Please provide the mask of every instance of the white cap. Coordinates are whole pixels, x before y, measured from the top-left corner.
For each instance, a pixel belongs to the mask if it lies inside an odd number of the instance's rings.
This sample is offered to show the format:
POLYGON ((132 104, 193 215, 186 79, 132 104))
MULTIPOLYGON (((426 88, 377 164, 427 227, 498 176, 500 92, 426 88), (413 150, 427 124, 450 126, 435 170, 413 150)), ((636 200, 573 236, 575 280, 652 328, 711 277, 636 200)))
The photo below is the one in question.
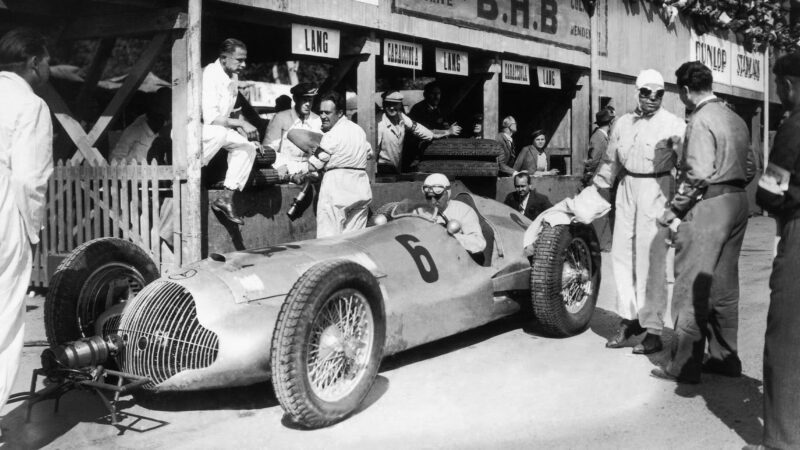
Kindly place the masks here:
POLYGON ((646 69, 641 71, 637 77, 636 82, 636 88, 639 89, 643 87, 650 86, 658 87, 662 89, 664 88, 664 80, 661 74, 657 71, 653 69, 646 69))
POLYGON ((446 188, 450 188, 450 183, 448 178, 443 174, 439 173, 435 173, 428 176, 423 182, 423 186, 442 186, 446 188))

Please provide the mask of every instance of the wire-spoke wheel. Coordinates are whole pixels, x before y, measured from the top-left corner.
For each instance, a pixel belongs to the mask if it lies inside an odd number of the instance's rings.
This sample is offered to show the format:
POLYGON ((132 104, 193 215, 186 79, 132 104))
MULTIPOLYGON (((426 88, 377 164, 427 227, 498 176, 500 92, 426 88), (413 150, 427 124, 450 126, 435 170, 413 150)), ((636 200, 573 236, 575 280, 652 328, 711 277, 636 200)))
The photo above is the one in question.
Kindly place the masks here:
POLYGON ((330 425, 346 418, 359 407, 371 388, 376 376, 382 355, 385 333, 382 297, 379 285, 370 272, 355 262, 343 260, 320 262, 308 270, 294 284, 281 308, 273 335, 271 354, 272 382, 277 397, 292 422, 308 428, 317 428, 330 425))
POLYGON ((592 230, 589 226, 578 224, 554 226, 545 225, 536 242, 531 260, 531 301, 533 312, 534 329, 549 336, 566 337, 581 333, 588 327, 595 307, 600 279, 600 257, 599 246, 592 230))
POLYGON ((51 345, 58 345, 97 334, 97 320, 114 306, 123 303, 132 298, 148 284, 159 277, 159 271, 155 264, 145 251, 132 242, 116 238, 99 238, 80 245, 59 265, 50 281, 44 311, 47 338, 51 345))

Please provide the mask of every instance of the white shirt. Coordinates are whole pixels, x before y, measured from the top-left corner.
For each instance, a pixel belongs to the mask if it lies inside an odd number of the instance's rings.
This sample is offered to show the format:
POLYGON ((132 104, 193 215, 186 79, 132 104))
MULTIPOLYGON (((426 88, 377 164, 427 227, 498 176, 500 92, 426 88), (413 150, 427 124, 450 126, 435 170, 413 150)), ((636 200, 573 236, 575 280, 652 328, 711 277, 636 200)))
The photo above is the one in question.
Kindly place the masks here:
POLYGON ((545 152, 537 152, 537 172, 540 171, 547 171, 550 169, 549 168, 547 164, 547 156, 545 152))
POLYGON ((46 103, 36 95, 26 81, 13 72, 0 72, 0 95, 3 105, 0 109, 0 189, 6 201, 0 201, 0 237, 6 228, 5 221, 22 219, 31 244, 39 243, 39 233, 43 225, 45 206, 45 196, 48 180, 53 170, 52 151, 53 135, 50 111, 46 103))
MULTIPOLYGON (((378 140, 377 145, 379 150, 378 163, 390 165, 396 168, 400 168, 402 152, 404 144, 406 129, 405 125, 401 119, 397 124, 393 124, 384 112, 377 126, 378 132, 378 140)), ((415 125, 410 131, 421 140, 426 141, 431 141, 434 136, 433 132, 415 121, 415 125)))
POLYGON ((154 141, 158 134, 152 131, 147 122, 147 116, 144 113, 134 120, 122 133, 117 143, 110 153, 108 159, 110 161, 118 160, 147 162, 147 154, 154 141))
POLYGON ((330 130, 324 134, 320 143, 320 147, 332 155, 326 166, 327 170, 339 168, 366 169, 367 162, 371 149, 369 144, 366 139, 366 135, 362 128, 348 119, 343 115, 330 130))
POLYGON ((202 82, 202 116, 204 124, 210 124, 219 117, 228 118, 233 110, 238 93, 237 85, 233 79, 227 75, 218 59, 208 65, 203 69, 202 82))
POLYGON ((461 225, 461 230, 457 233, 453 235, 465 249, 471 253, 477 253, 483 251, 487 245, 481 229, 479 218, 475 211, 469 205, 457 200, 450 200, 446 208, 442 214, 449 220, 457 220, 461 225))
POLYGON ((307 171, 308 155, 286 138, 291 129, 300 129, 312 131, 321 134, 321 118, 312 111, 306 120, 302 120, 294 109, 290 109, 278 112, 269 123, 263 143, 276 151, 276 161, 272 166, 277 167, 285 165, 289 173, 303 173, 307 171))

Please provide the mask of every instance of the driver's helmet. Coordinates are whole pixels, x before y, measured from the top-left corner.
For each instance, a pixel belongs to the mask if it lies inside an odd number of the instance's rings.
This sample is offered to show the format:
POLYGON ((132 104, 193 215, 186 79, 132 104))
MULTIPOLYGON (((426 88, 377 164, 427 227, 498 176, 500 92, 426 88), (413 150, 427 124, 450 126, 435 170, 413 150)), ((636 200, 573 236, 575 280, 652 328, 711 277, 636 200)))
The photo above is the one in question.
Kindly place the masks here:
POLYGON ((423 194, 429 194, 440 195, 446 191, 450 189, 450 182, 448 178, 443 174, 439 173, 435 173, 428 176, 424 181, 422 187, 423 194))

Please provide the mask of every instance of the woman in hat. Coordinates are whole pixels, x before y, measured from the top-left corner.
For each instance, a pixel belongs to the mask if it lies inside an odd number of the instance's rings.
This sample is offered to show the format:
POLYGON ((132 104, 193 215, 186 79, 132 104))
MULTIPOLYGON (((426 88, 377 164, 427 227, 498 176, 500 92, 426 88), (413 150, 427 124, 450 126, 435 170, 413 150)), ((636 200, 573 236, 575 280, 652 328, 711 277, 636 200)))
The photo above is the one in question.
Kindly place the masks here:
POLYGON ((532 133, 533 143, 523 148, 518 156, 513 168, 516 172, 524 170, 536 177, 547 175, 557 175, 559 170, 550 168, 550 154, 546 150, 546 145, 547 141, 545 133, 541 130, 537 130, 532 133))

